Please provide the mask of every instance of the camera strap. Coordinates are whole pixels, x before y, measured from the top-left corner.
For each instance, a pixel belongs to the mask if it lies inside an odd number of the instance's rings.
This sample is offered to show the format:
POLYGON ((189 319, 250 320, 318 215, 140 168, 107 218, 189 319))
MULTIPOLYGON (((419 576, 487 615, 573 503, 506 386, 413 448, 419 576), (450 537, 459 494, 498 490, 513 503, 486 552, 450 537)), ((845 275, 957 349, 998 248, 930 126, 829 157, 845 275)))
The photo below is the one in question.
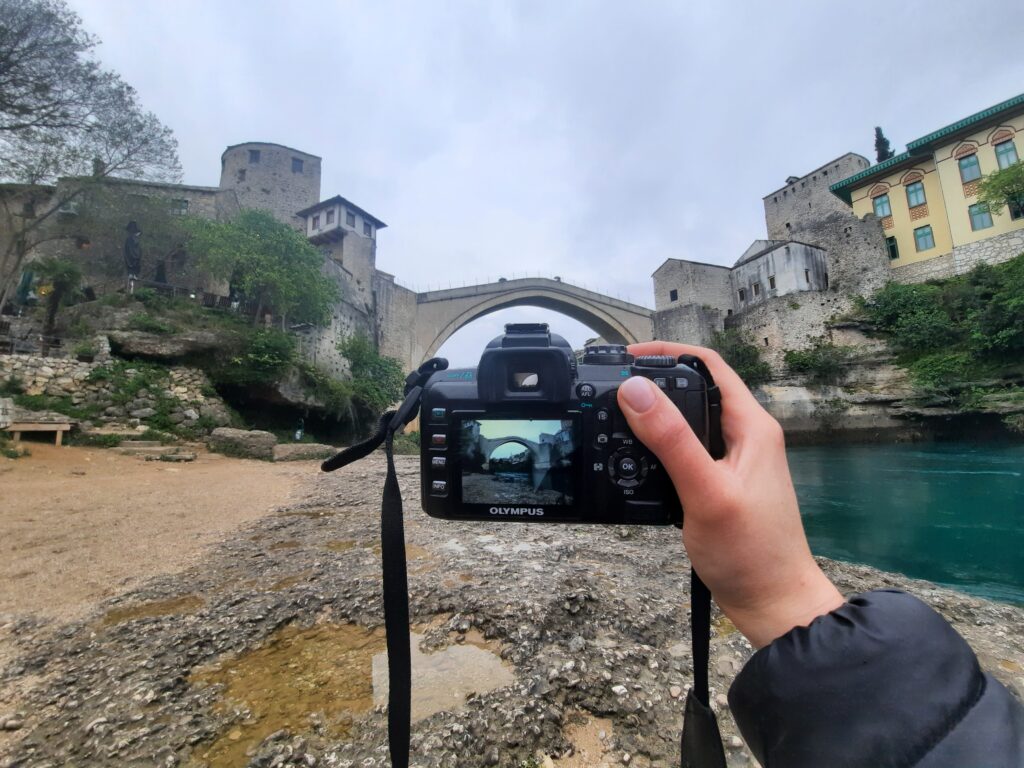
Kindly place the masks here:
POLYGON ((392 768, 408 768, 411 719, 411 659, 407 565, 403 518, 403 504, 393 456, 393 436, 418 414, 423 386, 434 372, 447 369, 448 362, 441 358, 432 358, 406 379, 404 400, 398 410, 384 413, 374 435, 366 440, 344 450, 321 465, 322 471, 329 472, 341 468, 368 455, 384 443, 387 467, 381 507, 381 551, 383 586, 383 599, 389 679, 388 694, 388 734, 392 768))
MULTIPOLYGON (((383 444, 387 463, 381 510, 381 550, 383 585, 383 599, 389 679, 388 702, 388 736, 392 768, 409 768, 411 720, 411 657, 408 582, 403 517, 403 504, 393 456, 394 434, 416 417, 423 387, 434 372, 448 368, 447 360, 433 357, 406 379, 404 403, 397 410, 384 413, 373 436, 342 451, 321 465, 322 471, 331 472, 365 457, 383 444)), ((691 570, 691 629, 694 675, 694 685, 687 694, 681 743, 681 768, 726 768, 726 762, 718 724, 709 702, 710 592, 695 572, 691 570)))

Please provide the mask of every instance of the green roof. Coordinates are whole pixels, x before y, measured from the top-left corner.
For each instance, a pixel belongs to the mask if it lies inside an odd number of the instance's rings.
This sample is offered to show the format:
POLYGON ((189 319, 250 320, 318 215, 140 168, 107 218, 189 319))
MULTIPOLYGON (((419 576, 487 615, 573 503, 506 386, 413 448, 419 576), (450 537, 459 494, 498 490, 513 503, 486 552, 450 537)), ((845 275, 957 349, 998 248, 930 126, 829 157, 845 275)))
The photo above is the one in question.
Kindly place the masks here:
POLYGON ((909 143, 907 147, 908 151, 914 153, 941 139, 945 138, 964 129, 988 120, 1002 112, 1020 106, 1024 105, 1024 94, 1021 94, 963 119, 909 143))
POLYGON ((852 188, 873 177, 911 160, 926 154, 932 144, 941 139, 946 138, 958 132, 989 120, 1003 112, 1018 107, 1024 107, 1024 93, 958 121, 907 144, 907 151, 875 165, 830 186, 830 191, 845 202, 850 205, 852 188))
POLYGON ((864 180, 885 172, 912 158, 912 153, 904 152, 864 170, 830 186, 830 191, 848 204, 851 204, 851 194, 852 188, 864 180))

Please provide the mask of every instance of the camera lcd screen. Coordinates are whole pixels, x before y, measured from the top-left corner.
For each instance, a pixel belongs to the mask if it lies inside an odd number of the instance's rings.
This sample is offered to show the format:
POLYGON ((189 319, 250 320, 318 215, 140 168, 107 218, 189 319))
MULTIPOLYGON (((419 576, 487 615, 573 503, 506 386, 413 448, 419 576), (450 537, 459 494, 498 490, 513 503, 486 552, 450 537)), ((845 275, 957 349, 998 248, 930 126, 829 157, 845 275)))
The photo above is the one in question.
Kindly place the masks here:
POLYGON ((572 506, 576 495, 574 466, 580 449, 578 429, 572 419, 511 419, 462 419, 460 434, 460 448, 462 472, 462 503, 476 504, 572 506))

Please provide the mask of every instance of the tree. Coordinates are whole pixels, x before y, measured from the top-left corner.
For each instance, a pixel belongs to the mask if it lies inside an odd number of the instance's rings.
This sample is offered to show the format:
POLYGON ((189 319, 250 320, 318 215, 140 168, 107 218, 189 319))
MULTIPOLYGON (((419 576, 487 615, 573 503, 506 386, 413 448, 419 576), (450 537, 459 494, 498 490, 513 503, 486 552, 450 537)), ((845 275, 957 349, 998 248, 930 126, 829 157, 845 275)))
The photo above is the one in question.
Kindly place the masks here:
POLYGON ((230 281, 233 290, 240 291, 243 297, 253 305, 253 323, 259 322, 265 309, 272 308, 276 314, 296 322, 321 323, 327 318, 330 306, 338 297, 337 285, 322 274, 323 257, 308 241, 303 234, 262 211, 248 209, 242 211, 234 220, 225 222, 196 219, 189 220, 190 236, 187 243, 188 252, 198 257, 201 268, 212 276, 230 281))
POLYGON ((893 157, 895 153, 890 148, 890 142, 885 136, 881 127, 875 126, 875 141, 876 161, 880 163, 893 157))
POLYGON ((989 211, 993 214, 1000 214, 1008 205, 1014 210, 1024 213, 1024 163, 1017 162, 1005 168, 988 175, 980 181, 977 198, 979 202, 988 206, 989 211))
POLYGON ((0 201, 3 228, 0 232, 0 305, 26 260, 40 244, 63 236, 50 230, 54 218, 78 199, 90 185, 112 176, 171 181, 180 177, 176 142, 168 128, 139 105, 135 91, 114 72, 103 69, 91 55, 98 41, 82 29, 80 19, 60 0, 0 0, 0 178, 23 186, 3 190, 0 201), (63 177, 73 177, 74 183, 62 183, 54 189, 44 187, 63 177))
POLYGON ((50 257, 37 261, 34 266, 37 274, 43 283, 49 283, 49 290, 46 297, 46 312, 43 330, 43 341, 42 346, 44 355, 48 352, 55 328, 57 315, 62 304, 78 287, 82 278, 82 274, 78 266, 70 260, 50 257))

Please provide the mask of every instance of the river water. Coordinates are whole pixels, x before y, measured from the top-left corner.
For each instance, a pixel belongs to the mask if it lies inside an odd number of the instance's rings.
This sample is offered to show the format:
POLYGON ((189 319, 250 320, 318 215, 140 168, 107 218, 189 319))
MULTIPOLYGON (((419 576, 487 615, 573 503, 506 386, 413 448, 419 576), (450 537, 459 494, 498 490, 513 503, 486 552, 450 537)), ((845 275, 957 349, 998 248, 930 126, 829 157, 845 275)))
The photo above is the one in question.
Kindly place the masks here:
POLYGON ((860 563, 929 580, 989 598, 1024 604, 1024 443, 933 443, 896 445, 831 445, 793 448, 787 451, 809 541, 814 554, 860 563))

